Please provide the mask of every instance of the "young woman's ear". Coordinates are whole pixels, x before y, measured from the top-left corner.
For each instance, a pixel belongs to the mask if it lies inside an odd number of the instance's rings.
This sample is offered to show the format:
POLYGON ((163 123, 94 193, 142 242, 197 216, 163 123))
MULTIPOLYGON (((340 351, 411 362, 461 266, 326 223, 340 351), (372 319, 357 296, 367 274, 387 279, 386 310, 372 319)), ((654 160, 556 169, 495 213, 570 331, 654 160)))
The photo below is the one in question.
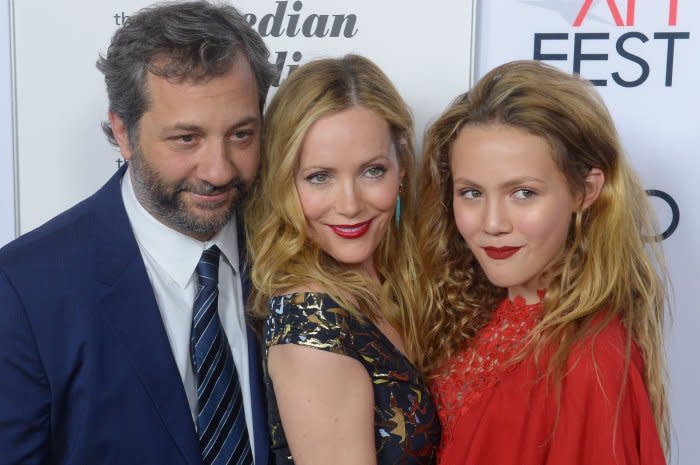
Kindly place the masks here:
POLYGON ((583 210, 587 209, 599 196, 605 182, 605 174, 598 168, 591 168, 585 179, 585 188, 581 204, 582 211, 583 210))

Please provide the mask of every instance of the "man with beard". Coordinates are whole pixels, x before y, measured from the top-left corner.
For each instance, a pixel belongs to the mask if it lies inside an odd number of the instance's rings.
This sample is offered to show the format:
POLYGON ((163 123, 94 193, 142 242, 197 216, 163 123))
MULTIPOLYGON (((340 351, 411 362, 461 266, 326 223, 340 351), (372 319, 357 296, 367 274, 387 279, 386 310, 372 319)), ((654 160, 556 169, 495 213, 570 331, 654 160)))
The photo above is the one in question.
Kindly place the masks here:
POLYGON ((96 63, 105 76, 109 100, 109 121, 103 125, 109 140, 118 146, 127 163, 94 195, 35 230, 17 239, 0 252, 0 464, 189 464, 268 464, 269 444, 260 372, 258 340, 247 324, 243 308, 248 286, 240 210, 259 165, 261 113, 273 74, 264 42, 233 7, 199 2, 160 5, 139 11, 115 34, 107 53, 96 63))

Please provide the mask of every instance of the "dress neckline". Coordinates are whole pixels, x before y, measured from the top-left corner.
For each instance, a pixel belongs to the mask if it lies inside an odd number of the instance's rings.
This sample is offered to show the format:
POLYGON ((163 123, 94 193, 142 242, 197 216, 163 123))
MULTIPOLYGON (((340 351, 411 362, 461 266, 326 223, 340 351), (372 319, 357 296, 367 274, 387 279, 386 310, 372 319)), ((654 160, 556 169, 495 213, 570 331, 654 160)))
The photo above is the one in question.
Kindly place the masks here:
POLYGON ((516 310, 534 309, 541 308, 546 293, 546 289, 539 289, 536 291, 538 296, 538 301, 530 304, 528 304, 525 298, 520 295, 516 295, 512 300, 507 296, 501 304, 505 306, 510 309, 516 310))

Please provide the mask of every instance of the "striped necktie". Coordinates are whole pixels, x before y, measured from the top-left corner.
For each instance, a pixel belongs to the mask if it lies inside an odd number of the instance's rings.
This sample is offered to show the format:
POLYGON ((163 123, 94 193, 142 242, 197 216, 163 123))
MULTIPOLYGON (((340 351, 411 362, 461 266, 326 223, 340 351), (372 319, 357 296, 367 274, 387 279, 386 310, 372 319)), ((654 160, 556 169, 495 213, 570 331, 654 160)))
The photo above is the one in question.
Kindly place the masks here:
POLYGON ((245 418, 241 389, 229 344, 218 314, 218 270, 220 251, 216 245, 204 251, 196 269, 199 281, 199 289, 194 301, 191 337, 191 351, 192 365, 196 381, 196 390, 198 402, 198 414, 197 421, 199 441, 204 465, 223 465, 227 464, 250 465, 253 461, 245 418))

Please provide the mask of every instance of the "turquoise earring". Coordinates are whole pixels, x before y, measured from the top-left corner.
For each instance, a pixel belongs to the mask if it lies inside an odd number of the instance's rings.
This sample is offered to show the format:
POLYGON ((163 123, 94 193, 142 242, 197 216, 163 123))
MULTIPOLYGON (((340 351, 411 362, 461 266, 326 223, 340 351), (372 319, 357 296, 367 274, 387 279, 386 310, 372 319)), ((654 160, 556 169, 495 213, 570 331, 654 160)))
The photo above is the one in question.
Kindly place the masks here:
POLYGON ((401 209, 401 200, 400 195, 401 194, 397 195, 397 200, 395 210, 395 222, 398 229, 400 223, 401 209))
POLYGON ((400 196, 403 190, 403 187, 402 182, 399 187, 399 192, 397 196, 397 198, 395 210, 395 223, 397 228, 398 228, 400 224, 401 210, 401 198, 400 196))

